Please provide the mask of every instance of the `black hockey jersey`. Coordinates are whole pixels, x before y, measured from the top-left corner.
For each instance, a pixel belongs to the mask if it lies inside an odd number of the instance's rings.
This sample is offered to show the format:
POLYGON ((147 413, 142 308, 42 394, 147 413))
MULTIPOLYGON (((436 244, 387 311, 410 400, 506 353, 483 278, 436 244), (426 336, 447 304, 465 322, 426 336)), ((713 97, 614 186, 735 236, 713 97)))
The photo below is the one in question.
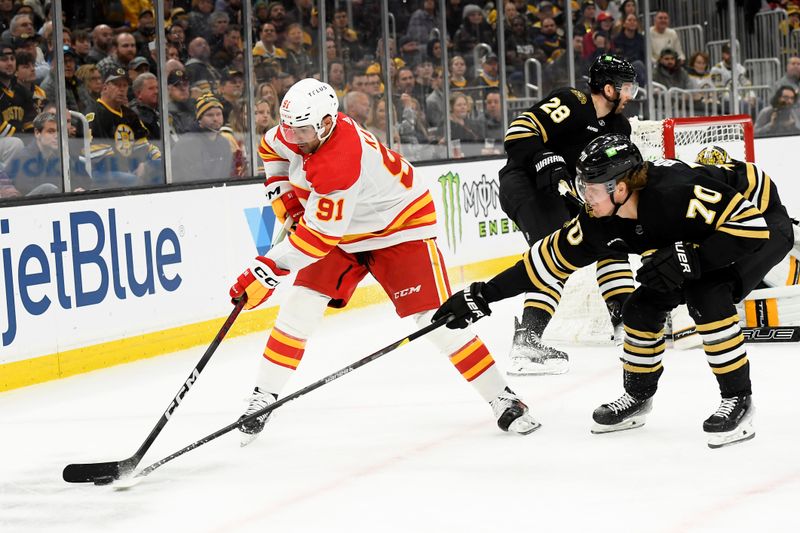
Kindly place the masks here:
POLYGON ((635 253, 669 246, 678 241, 686 241, 699 245, 698 254, 704 271, 720 268, 735 261, 738 257, 756 250, 769 238, 769 230, 763 215, 770 207, 781 207, 776 188, 769 177, 752 163, 738 162, 722 166, 712 166, 689 164, 677 160, 663 159, 648 164, 646 186, 639 192, 637 221, 628 221, 623 239, 635 253))
POLYGON ((505 149, 509 157, 506 165, 501 172, 513 168, 521 168, 535 174, 534 163, 542 151, 548 150, 560 155, 564 158, 571 175, 575 176, 575 168, 578 156, 589 142, 602 134, 615 133, 630 136, 631 128, 627 118, 620 114, 611 114, 601 119, 597 118, 595 107, 589 95, 576 89, 567 87, 554 90, 542 100, 521 114, 510 124, 505 137, 505 149))
POLYGON ((33 98, 29 90, 17 82, 16 78, 13 78, 9 86, 0 85, 0 112, 2 115, 2 120, 0 123, 0 137, 12 136, 16 133, 28 132, 32 132, 34 119, 36 114, 33 98))
POLYGON ((102 100, 98 100, 95 112, 87 116, 90 125, 92 138, 91 145, 91 157, 93 161, 101 162, 108 158, 116 160, 115 166, 109 166, 108 170, 132 171, 141 161, 159 159, 161 155, 157 147, 148 142, 148 133, 136 113, 127 106, 123 106, 119 111, 111 109, 102 100))

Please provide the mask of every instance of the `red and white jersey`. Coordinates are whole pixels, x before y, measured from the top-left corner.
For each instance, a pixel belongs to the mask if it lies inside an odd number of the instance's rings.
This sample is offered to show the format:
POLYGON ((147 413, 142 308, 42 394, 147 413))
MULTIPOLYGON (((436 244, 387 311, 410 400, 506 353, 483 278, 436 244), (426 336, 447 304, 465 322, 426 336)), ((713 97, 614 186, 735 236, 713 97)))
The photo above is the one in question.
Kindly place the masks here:
POLYGON ((373 134, 361 128, 349 116, 339 113, 333 133, 313 154, 303 154, 296 144, 287 143, 278 126, 271 129, 263 137, 259 150, 268 180, 286 175, 301 199, 305 200, 305 214, 298 223, 296 231, 266 254, 281 267, 296 271, 322 258, 337 246, 347 252, 358 252, 384 248, 403 242, 434 237, 436 233, 436 216, 434 204, 428 187, 414 176, 414 168, 398 154, 382 145, 373 134))

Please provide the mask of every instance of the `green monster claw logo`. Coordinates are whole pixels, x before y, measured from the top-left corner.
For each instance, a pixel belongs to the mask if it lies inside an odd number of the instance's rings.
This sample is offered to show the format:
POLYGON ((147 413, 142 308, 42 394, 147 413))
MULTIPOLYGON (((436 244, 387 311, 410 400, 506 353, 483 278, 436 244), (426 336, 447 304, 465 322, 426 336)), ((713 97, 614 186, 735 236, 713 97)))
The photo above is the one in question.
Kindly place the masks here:
POLYGON ((446 234, 448 246, 451 250, 455 252, 457 245, 462 239, 461 191, 461 180, 459 174, 450 172, 437 178, 442 188, 442 200, 444 208, 446 234))

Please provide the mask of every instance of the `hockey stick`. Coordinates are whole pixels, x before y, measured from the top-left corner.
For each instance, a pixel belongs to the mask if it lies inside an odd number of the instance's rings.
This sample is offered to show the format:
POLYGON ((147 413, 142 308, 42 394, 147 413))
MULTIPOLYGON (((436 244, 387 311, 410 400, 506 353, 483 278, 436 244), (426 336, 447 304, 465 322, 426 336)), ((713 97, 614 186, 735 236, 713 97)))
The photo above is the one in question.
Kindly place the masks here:
POLYGON ((148 475, 158 468, 178 457, 235 429, 244 423, 271 412, 279 407, 345 375, 418 338, 423 336, 453 320, 453 315, 448 315, 371 354, 297 391, 282 398, 258 411, 253 413, 206 436, 162 459, 150 465, 137 473, 133 478, 141 478, 148 475))
MULTIPOLYGON (((237 301, 232 311, 203 355, 171 401, 167 408, 138 450, 130 457, 121 461, 77 464, 68 464, 63 471, 63 480, 70 483, 94 482, 96 484, 106 484, 130 473, 134 470, 165 426, 190 389, 194 385, 202 371, 230 329, 245 305, 246 295, 237 301)), ((273 246, 283 239, 292 223, 289 217, 275 238, 273 246)))
POLYGON ((130 457, 121 461, 78 464, 68 464, 63 471, 63 478, 65 482, 74 483, 93 482, 97 484, 106 484, 133 471, 165 426, 191 387, 195 384, 200 374, 242 310, 246 302, 246 297, 239 300, 200 360, 194 368, 171 401, 167 408, 138 450, 130 457))

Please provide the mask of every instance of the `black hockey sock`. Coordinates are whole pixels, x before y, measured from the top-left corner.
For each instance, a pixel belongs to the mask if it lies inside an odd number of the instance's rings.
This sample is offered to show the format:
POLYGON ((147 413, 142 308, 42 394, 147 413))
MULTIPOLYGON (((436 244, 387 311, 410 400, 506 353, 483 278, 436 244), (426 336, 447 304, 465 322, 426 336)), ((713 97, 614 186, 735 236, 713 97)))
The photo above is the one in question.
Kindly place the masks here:
POLYGON ((527 306, 523 308, 522 320, 522 324, 525 328, 534 332, 537 336, 541 337, 552 316, 545 311, 536 307, 527 306))
POLYGON ((641 373, 623 370, 623 382, 625 391, 634 397, 640 400, 644 400, 653 396, 656 392, 659 378, 663 372, 663 367, 659 367, 657 371, 641 373))
POLYGON ((749 373, 749 360, 744 365, 733 371, 721 374, 714 374, 717 380, 720 388, 720 393, 723 398, 728 398, 736 396, 752 395, 751 383, 749 373))

